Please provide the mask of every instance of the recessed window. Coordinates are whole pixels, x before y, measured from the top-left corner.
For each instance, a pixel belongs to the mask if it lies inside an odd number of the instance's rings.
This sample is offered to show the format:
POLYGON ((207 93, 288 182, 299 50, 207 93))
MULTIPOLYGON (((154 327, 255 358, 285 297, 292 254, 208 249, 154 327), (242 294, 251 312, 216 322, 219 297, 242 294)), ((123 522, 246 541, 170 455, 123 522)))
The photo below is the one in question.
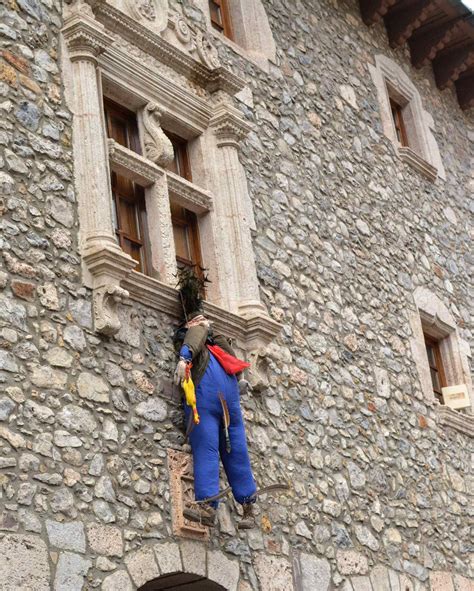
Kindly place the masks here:
POLYGON ((440 342, 425 334, 424 333, 425 344, 430 372, 433 391, 440 403, 443 403, 442 388, 447 386, 446 378, 440 346, 440 342))
POLYGON ((177 203, 171 202, 171 214, 177 263, 178 267, 188 267, 194 269, 199 275, 202 264, 198 222, 197 215, 177 203))
POLYGON ((169 132, 165 131, 166 136, 169 138, 172 144, 174 153, 174 157, 168 166, 167 169, 184 178, 189 181, 192 181, 191 167, 190 166, 188 151, 188 142, 184 139, 169 132))
POLYGON ((219 32, 228 38, 233 39, 233 37, 229 9, 227 0, 209 0, 209 8, 212 27, 219 32))
MULTIPOLYGON (((139 185, 125 176, 112 172, 111 179, 115 232, 121 248, 137 262, 136 270, 145 274, 149 273, 149 251, 145 200, 144 189, 139 185)), ((104 110, 108 137, 127 148, 136 152, 141 153, 136 114, 108 99, 104 99, 104 110)))
POLYGON ((408 140, 404 118, 403 107, 397 102, 394 99, 390 98, 390 104, 393 121, 398 141, 401 146, 408 146, 408 140))

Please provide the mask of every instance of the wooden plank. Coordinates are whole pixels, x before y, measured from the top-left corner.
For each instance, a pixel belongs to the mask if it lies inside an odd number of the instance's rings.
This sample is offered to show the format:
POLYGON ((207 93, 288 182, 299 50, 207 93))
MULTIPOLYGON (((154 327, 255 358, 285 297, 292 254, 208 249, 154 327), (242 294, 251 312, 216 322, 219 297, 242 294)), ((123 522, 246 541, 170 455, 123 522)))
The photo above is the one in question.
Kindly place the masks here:
POLYGON ((463 72, 474 66, 474 41, 463 46, 442 52, 433 62, 435 78, 438 88, 443 89, 454 83, 460 76, 463 72))
POLYGON ((444 49, 447 45, 453 41, 460 32, 461 26, 460 18, 448 20, 437 26, 431 28, 425 31, 421 30, 419 34, 415 34, 410 38, 409 43, 412 63, 415 67, 420 68, 426 65, 435 58, 438 53, 444 49))
POLYGON ((391 7, 396 4, 396 0, 360 0, 360 7, 361 15, 363 20, 367 25, 371 25, 381 20, 385 15, 389 9, 391 7))
POLYGON ((423 24, 433 12, 437 10, 437 6, 433 0, 418 0, 399 10, 391 10, 384 19, 391 48, 403 45, 411 36, 413 32, 423 24))

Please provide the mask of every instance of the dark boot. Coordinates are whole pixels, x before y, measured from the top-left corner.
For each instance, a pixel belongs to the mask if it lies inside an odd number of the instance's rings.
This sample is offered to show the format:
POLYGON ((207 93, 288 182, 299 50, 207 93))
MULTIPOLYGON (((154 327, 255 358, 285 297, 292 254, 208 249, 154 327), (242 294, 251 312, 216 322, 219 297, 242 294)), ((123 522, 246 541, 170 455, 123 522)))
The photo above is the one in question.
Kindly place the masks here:
POLYGON ((183 511, 183 515, 187 520, 211 527, 215 525, 216 515, 216 511, 213 507, 208 504, 193 504, 192 506, 186 507, 183 511))
POLYGON ((254 528, 256 524, 255 520, 255 516, 253 510, 253 503, 247 503, 242 505, 243 509, 243 514, 242 518, 236 527, 240 530, 245 530, 254 528))

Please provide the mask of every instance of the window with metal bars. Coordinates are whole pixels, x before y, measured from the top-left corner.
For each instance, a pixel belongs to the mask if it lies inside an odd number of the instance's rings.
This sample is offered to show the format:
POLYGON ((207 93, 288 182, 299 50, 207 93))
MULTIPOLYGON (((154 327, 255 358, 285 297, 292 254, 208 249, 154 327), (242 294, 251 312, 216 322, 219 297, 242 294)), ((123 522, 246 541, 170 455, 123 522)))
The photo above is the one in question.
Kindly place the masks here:
POLYGON ((233 39, 233 34, 232 29, 229 9, 227 0, 209 0, 209 8, 212 27, 219 32, 228 38, 233 39))

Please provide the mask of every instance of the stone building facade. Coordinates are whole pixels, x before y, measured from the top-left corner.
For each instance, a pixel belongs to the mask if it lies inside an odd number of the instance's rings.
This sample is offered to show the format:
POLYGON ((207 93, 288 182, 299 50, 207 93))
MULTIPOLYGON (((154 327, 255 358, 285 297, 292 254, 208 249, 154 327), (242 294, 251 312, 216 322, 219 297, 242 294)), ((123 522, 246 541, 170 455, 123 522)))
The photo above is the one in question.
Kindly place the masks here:
POLYGON ((460 89, 438 90, 430 62, 414 69, 407 44, 391 47, 382 19, 368 28, 357 2, 329 0, 231 0, 224 2, 161 0, 6 0, 1 4, 0 128, 0 457, 1 477, 0 548, 1 591, 157 590, 168 589, 247 591, 467 591, 473 589, 472 537, 472 387, 470 371, 472 261, 473 121, 460 89), (185 522, 181 513, 192 488, 192 467, 183 447, 183 422, 179 396, 170 384, 176 358, 171 339, 180 314, 174 276, 180 249, 175 209, 187 212, 200 239, 200 255, 212 281, 207 292, 207 314, 253 364, 247 377, 252 387, 242 398, 253 466, 260 485, 288 481, 289 491, 259 499, 258 528, 247 533, 236 531, 237 508, 230 499, 220 506, 218 527, 211 531, 185 522), (140 191, 142 243, 118 226, 112 198, 119 177, 140 191), (138 139, 137 149, 111 134, 102 97, 125 110, 138 139), (169 171, 176 135, 186 142, 192 177, 169 171), (441 405, 433 390, 432 376, 441 366, 454 403, 441 405), (438 366, 430 369, 426 343, 436 351, 438 366))

